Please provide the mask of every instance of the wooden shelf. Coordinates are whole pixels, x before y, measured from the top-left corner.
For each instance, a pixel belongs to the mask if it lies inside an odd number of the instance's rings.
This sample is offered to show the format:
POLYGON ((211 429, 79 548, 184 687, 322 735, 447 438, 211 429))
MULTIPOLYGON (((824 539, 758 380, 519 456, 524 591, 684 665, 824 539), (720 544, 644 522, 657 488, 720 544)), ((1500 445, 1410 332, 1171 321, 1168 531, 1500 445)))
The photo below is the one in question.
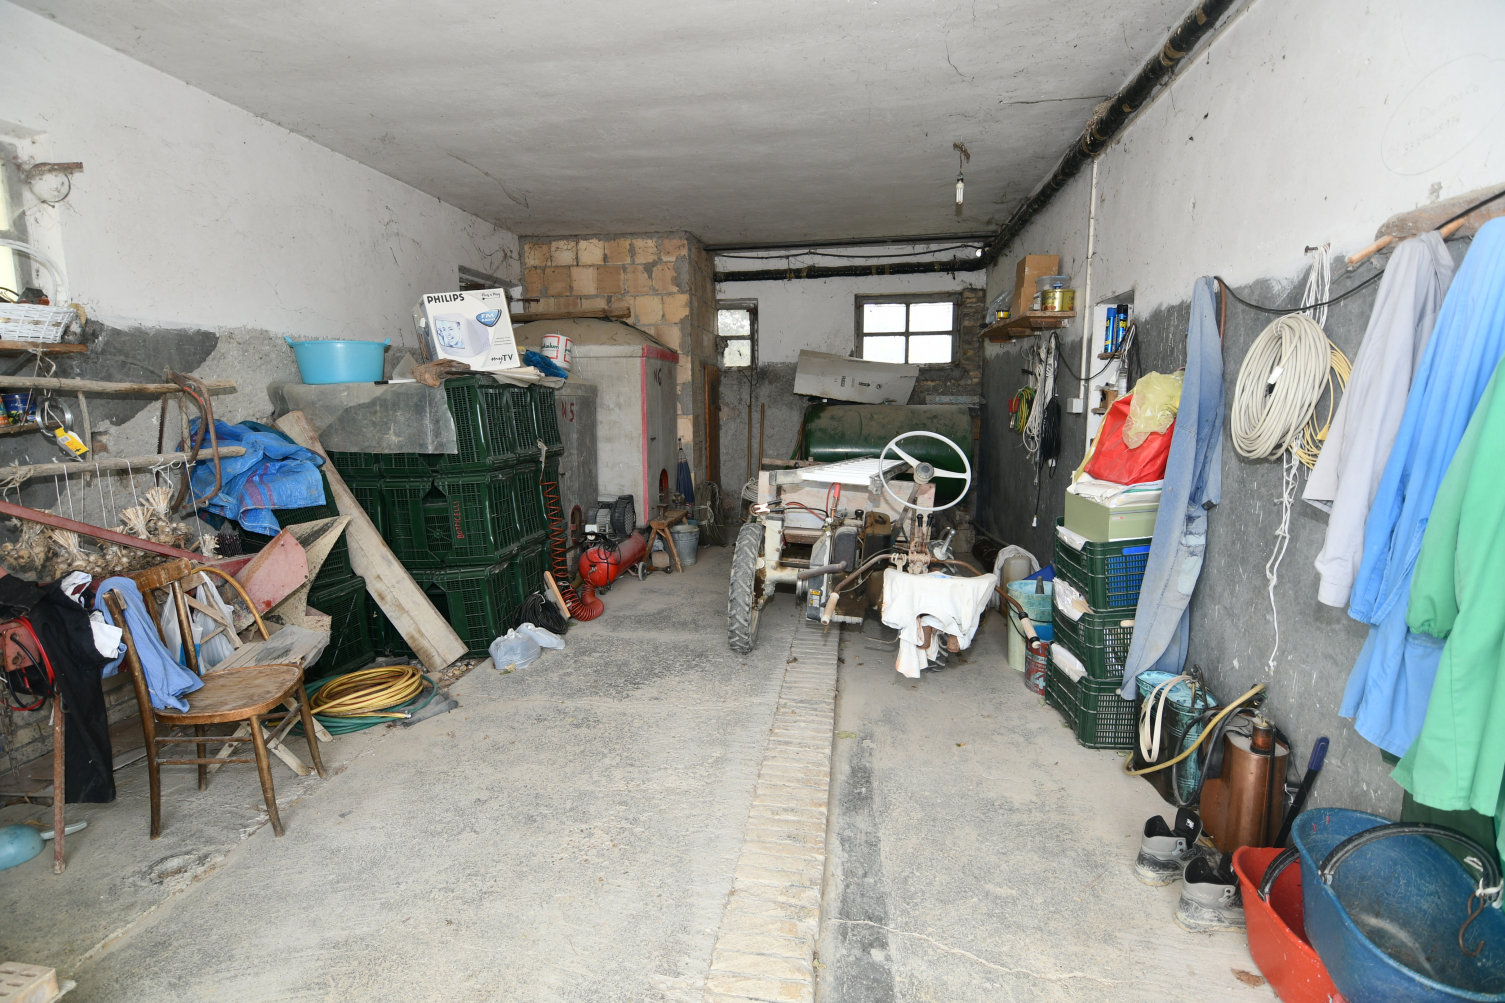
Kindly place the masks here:
POLYGON ((88 348, 87 344, 77 343, 52 343, 4 340, 0 340, 0 353, 31 352, 39 351, 45 355, 86 353, 88 348))
POLYGON ((1042 330, 1061 328, 1077 316, 1076 311, 1029 311, 990 325, 982 330, 981 337, 991 341, 1001 341, 1030 336, 1042 330))
POLYGON ((28 422, 26 423, 11 425, 0 425, 0 435, 10 435, 38 430, 42 427, 37 422, 28 422))

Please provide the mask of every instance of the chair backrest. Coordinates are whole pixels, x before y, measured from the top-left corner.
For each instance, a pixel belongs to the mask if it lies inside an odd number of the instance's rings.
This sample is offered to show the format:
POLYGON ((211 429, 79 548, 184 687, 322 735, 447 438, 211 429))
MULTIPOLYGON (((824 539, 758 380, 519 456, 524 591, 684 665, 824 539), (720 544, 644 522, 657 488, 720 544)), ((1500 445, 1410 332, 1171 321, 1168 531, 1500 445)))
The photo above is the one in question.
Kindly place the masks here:
MULTIPOLYGON (((219 595, 210 575, 221 578, 233 591, 230 607, 237 597, 244 605, 263 641, 269 636, 266 626, 242 587, 235 579, 218 567, 200 564, 186 559, 174 559, 130 576, 150 604, 152 593, 165 589, 174 608, 186 666, 199 675, 212 666, 200 666, 199 648, 214 636, 224 635, 232 648, 239 648, 242 643, 233 612, 227 617, 218 603, 202 601, 191 594, 201 585, 219 595), (193 642, 192 615, 195 611, 212 622, 213 626, 201 635, 197 643, 193 642)), ((111 595, 107 600, 119 623, 123 621, 117 609, 119 599, 111 595)), ((158 621, 157 628, 161 637, 161 626, 158 621)))

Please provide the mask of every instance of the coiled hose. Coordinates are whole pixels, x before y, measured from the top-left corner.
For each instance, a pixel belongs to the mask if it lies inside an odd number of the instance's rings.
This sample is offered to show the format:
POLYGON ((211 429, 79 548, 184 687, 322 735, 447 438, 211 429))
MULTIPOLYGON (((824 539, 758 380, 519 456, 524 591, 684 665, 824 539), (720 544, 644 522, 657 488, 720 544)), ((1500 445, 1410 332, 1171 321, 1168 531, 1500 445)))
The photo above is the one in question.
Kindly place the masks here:
MULTIPOLYGON (((331 734, 347 734, 408 717, 432 701, 437 690, 435 682, 413 665, 389 665, 372 667, 316 681, 307 687, 310 712, 331 734)), ((294 729, 301 734, 301 725, 294 729)))
POLYGON ((582 586, 583 596, 571 586, 572 575, 568 563, 568 542, 566 538, 566 525, 557 481, 543 481, 541 485, 548 524, 550 571, 573 619, 583 622, 595 619, 604 612, 604 604, 597 598, 591 585, 585 582, 582 586))

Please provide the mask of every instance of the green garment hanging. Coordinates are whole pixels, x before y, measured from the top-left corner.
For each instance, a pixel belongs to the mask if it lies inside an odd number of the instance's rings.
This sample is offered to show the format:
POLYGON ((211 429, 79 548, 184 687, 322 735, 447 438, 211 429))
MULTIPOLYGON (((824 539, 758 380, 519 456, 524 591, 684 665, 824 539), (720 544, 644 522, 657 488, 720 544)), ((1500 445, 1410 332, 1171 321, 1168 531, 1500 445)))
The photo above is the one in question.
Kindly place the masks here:
MULTIPOLYGON (((1421 732, 1391 775, 1422 805, 1449 811, 1472 810, 1499 819, 1505 816, 1505 572, 1505 462, 1500 461, 1505 439, 1505 393, 1499 393, 1503 366, 1497 366, 1441 483, 1427 525, 1412 582, 1407 621, 1410 630, 1446 639, 1421 732)), ((1505 852, 1504 827, 1496 843, 1505 852)))

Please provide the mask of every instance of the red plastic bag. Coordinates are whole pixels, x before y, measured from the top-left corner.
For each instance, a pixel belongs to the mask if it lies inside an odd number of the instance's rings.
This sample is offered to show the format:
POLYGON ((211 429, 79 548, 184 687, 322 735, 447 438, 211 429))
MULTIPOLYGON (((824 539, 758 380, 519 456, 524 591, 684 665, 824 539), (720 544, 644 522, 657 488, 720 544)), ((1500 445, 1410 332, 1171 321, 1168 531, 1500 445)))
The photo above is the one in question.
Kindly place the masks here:
POLYGON ((1105 415, 1094 446, 1093 454, 1085 469, 1085 473, 1095 478, 1120 484, 1136 484, 1163 478, 1167 463, 1170 445, 1175 427, 1174 423, 1164 432, 1150 434, 1138 448, 1131 449, 1124 442, 1122 433, 1129 411, 1132 398, 1132 393, 1116 400, 1105 415))

